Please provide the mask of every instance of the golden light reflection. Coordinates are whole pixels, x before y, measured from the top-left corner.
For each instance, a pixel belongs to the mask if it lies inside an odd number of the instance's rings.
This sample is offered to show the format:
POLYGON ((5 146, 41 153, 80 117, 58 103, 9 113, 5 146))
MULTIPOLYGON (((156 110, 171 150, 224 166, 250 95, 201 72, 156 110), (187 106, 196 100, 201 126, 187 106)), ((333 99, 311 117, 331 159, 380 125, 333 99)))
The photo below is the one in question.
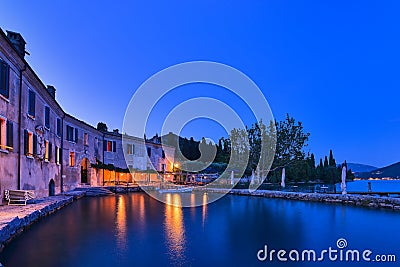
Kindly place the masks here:
POLYGON ((191 209, 190 207, 191 211, 191 216, 193 220, 195 219, 196 211, 196 207, 195 203, 196 205, 195 195, 193 192, 191 195, 190 201, 191 209))
POLYGON ((208 196, 206 192, 203 194, 202 209, 202 225, 204 229, 205 223, 205 222, 207 215, 207 210, 208 196))
POLYGON ((140 224, 141 226, 145 226, 145 200, 143 195, 141 195, 139 199, 139 218, 140 224))
POLYGON ((118 199, 117 203, 116 216, 117 217, 116 222, 116 230, 117 244, 117 248, 122 251, 126 251, 127 249, 127 229, 126 210, 126 206, 125 199, 123 196, 119 196, 118 199))
POLYGON ((184 258, 186 242, 185 237, 185 232, 183 218, 183 213, 181 201, 181 196, 178 194, 168 194, 166 195, 165 224, 165 232, 167 244, 169 249, 169 253, 171 261, 178 262, 183 262, 184 258))

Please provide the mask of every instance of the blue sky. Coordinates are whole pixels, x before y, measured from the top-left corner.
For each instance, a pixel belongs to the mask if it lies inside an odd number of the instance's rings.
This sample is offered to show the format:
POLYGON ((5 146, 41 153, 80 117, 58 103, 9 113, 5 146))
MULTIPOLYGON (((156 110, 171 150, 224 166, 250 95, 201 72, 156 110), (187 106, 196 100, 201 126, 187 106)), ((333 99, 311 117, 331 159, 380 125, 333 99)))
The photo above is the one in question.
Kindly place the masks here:
MULTIPOLYGON (((276 118, 282 120, 287 112, 302 122, 311 135, 308 149, 319 158, 333 150, 338 162, 343 160, 381 166, 400 161, 400 143, 398 139, 400 130, 399 92, 400 84, 400 30, 399 1, 217 1, 196 1, 97 1, 95 5, 84 1, 2 1, 0 12, 0 27, 4 30, 11 30, 21 32, 27 42, 27 50, 32 54, 26 58, 44 83, 54 85, 57 89, 57 99, 66 111, 94 125, 99 121, 105 121, 111 129, 121 128, 125 110, 131 97, 140 84, 158 71, 175 64, 195 60, 207 60, 220 62, 234 67, 245 73, 261 88, 276 118)), ((175 97, 169 96, 159 110, 167 110, 192 94, 196 96, 207 96, 219 93, 211 86, 191 85, 175 97)), ((215 138, 224 132, 213 123, 199 120, 187 125, 183 133, 194 137, 209 136, 215 138)), ((236 102, 230 96, 224 100, 236 102)))

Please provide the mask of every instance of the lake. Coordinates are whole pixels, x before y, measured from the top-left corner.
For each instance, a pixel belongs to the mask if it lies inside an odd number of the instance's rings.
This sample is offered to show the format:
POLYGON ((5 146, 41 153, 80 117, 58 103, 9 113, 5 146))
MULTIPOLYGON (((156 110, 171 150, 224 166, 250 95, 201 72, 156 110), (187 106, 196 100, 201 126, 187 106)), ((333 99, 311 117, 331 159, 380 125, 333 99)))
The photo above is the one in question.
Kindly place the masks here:
MULTIPOLYGON (((96 198, 84 198, 35 224, 10 244, 0 255, 0 261, 5 267, 34 266, 217 266, 380 266, 375 262, 332 262, 326 256, 323 262, 280 262, 276 257, 269 261, 258 261, 257 254, 267 246, 269 250, 299 250, 313 249, 319 252, 330 247, 337 249, 337 239, 344 238, 348 244, 346 249, 371 250, 376 255, 396 255, 400 261, 399 239, 400 214, 392 211, 379 210, 337 205, 243 196, 228 195, 211 204, 194 208, 181 208, 167 205, 151 198, 144 193, 132 193, 96 198)), ((199 192, 188 194, 195 202, 205 202, 210 195, 199 192)), ((165 194, 167 203, 179 203, 181 197, 177 194, 165 194)), ((397 263, 384 263, 383 266, 397 266, 397 263)))
MULTIPOLYGON (((357 181, 349 182, 347 184, 347 191, 350 192, 367 192, 368 190, 368 183, 371 183, 371 188, 373 192, 400 192, 400 180, 355 180, 357 181)), ((337 189, 337 192, 340 192, 340 183, 336 185, 337 189)))

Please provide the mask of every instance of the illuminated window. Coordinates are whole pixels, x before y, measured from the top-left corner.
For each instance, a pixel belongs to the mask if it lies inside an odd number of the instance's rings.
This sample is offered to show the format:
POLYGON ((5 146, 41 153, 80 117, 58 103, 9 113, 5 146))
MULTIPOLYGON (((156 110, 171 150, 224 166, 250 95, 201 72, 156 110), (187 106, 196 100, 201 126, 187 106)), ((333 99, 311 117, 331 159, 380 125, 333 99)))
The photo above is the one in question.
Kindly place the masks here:
POLYGON ((75 165, 75 152, 70 152, 69 159, 69 166, 74 167, 75 165))
POLYGON ((13 144, 14 142, 14 138, 13 123, 10 121, 8 121, 4 118, 0 118, 0 150, 6 150, 4 149, 12 150, 14 146, 13 144))
POLYGON ((132 155, 134 154, 135 147, 134 144, 127 144, 127 154, 132 155))
POLYGON ((116 141, 110 141, 104 140, 104 144, 103 147, 104 151, 111 152, 116 152, 116 141))
POLYGON ((37 154, 37 136, 31 132, 27 130, 25 130, 24 133, 24 154, 27 156, 31 157, 37 154))
POLYGON ((88 139, 88 133, 84 133, 84 145, 87 146, 88 146, 88 142, 89 144, 88 139))
POLYGON ((49 143, 46 139, 45 144, 45 152, 44 159, 45 161, 49 161, 49 143))
POLYGON ((6 150, 4 149, 12 150, 13 148, 13 123, 5 119, 0 117, 0 150, 6 150))
POLYGON ((2 118, 0 118, 0 149, 5 149, 6 147, 6 120, 2 118))
POLYGON ((55 153, 56 160, 56 164, 60 164, 61 156, 61 151, 60 147, 56 146, 55 153))

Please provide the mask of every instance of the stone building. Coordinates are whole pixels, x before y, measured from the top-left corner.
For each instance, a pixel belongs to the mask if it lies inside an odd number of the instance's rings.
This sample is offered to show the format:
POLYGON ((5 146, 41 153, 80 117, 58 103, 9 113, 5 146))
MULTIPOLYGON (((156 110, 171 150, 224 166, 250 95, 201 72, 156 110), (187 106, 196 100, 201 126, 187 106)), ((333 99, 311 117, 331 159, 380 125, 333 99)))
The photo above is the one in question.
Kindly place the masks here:
MULTIPOLYGON (((144 175, 139 172, 153 169, 160 173, 171 171, 173 162, 174 148, 162 146, 158 143, 144 142, 143 138, 125 136, 126 145, 123 149, 122 135, 116 129, 112 132, 98 130, 92 126, 64 112, 56 100, 56 90, 54 86, 44 84, 25 60, 25 41, 19 33, 9 31, 5 33, 0 28, 0 199, 0 203, 4 199, 4 189, 25 189, 34 190, 37 196, 53 195, 83 185, 104 185, 106 171, 101 166, 113 166, 113 174, 124 176, 126 181, 132 181, 126 171, 117 173, 122 170, 133 169, 139 173, 138 178, 144 175)), ((149 180, 156 180, 161 178, 156 175, 149 180)))

